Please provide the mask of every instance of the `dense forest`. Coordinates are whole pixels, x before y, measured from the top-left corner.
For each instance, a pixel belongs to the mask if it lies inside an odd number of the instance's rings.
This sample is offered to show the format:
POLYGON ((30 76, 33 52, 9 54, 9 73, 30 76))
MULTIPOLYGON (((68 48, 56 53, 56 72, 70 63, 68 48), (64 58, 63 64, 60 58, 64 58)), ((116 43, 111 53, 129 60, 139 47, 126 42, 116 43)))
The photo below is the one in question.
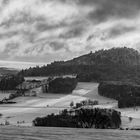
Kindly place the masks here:
POLYGON ((121 108, 128 107, 132 107, 139 106, 140 104, 140 86, 138 85, 132 84, 134 83, 118 82, 101 82, 99 85, 98 89, 98 93, 102 96, 109 97, 107 98, 112 98, 118 100, 118 107, 121 108))
POLYGON ((90 53, 73 59, 68 61, 62 61, 54 62, 45 66, 39 67, 39 66, 32 68, 27 69, 20 71, 20 75, 21 74, 25 76, 41 76, 60 75, 73 74, 77 75, 77 77, 79 81, 112 81, 131 81, 140 84, 140 56, 139 52, 133 49, 124 47, 125 48, 114 48, 106 50, 100 50, 93 53, 91 51, 90 53))
POLYGON ((63 127, 80 128, 90 128, 105 129, 116 128, 116 129, 120 127, 121 123, 121 113, 112 109, 101 109, 97 108, 93 109, 81 108, 82 109, 78 109, 71 111, 66 110, 68 109, 63 110, 62 112, 57 115, 52 114, 45 117, 39 118, 39 117, 34 120, 33 121, 34 126, 38 126, 53 127, 63 127))
POLYGON ((2 91, 7 90, 15 90, 16 89, 16 85, 17 86, 23 82, 24 81, 24 77, 20 75, 3 75, 5 76, 1 76, 0 79, 0 90, 4 90, 2 91))
POLYGON ((76 88, 77 84, 77 79, 75 78, 71 78, 67 77, 65 78, 59 77, 61 78, 56 78, 49 81, 48 80, 48 85, 44 87, 45 89, 44 90, 45 92, 54 93, 70 93, 76 88))

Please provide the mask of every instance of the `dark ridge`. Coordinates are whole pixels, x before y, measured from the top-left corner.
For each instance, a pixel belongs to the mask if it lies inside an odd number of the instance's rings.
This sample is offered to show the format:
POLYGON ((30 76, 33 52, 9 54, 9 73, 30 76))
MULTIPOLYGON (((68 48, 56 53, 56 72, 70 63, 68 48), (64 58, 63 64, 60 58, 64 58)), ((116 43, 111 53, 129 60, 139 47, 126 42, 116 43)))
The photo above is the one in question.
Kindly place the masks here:
POLYGON ((63 75, 72 74, 76 75, 80 82, 81 81, 89 81, 87 82, 94 81, 128 81, 133 82, 140 83, 140 56, 139 52, 131 48, 124 47, 122 48, 114 48, 106 50, 100 50, 93 53, 91 51, 90 53, 73 59, 68 61, 56 61, 46 66, 40 67, 36 67, 23 70, 19 73, 25 76, 40 76, 63 75))

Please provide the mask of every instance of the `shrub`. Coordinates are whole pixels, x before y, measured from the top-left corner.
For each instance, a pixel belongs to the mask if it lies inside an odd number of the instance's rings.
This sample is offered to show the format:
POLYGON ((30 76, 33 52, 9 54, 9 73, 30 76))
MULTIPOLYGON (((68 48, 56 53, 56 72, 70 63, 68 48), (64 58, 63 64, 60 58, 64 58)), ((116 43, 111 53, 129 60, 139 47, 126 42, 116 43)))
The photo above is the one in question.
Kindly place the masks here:
POLYGON ((74 106, 74 102, 73 101, 70 103, 70 107, 73 107, 74 106))
POLYGON ((79 103, 76 103, 76 106, 72 107, 76 109, 77 108, 79 108, 83 106, 92 106, 100 104, 99 103, 97 100, 93 101, 89 99, 88 100, 84 100, 79 103))
POLYGON ((5 123, 5 125, 10 125, 10 122, 6 120, 5 123))
POLYGON ((131 117, 129 117, 129 121, 132 122, 133 118, 131 117))
POLYGON ((2 116, 2 114, 0 114, 0 119, 2 116))

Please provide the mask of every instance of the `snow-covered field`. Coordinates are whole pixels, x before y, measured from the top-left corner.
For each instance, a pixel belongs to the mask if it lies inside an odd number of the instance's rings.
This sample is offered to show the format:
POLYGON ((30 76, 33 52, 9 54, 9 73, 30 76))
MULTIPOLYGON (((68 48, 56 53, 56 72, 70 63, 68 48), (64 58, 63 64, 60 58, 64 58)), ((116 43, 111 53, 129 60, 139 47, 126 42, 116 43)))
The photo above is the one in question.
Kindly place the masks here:
MULTIPOLYGON (((72 94, 67 95, 61 94, 48 94, 38 93, 38 96, 36 97, 20 97, 13 100, 13 101, 17 102, 17 104, 7 105, 0 105, 0 113, 4 114, 2 115, 4 116, 0 119, 0 123, 5 123, 3 122, 8 121, 11 123, 9 124, 18 125, 17 122, 24 122, 25 123, 19 125, 31 125, 32 125, 32 121, 34 118, 44 116, 51 113, 57 113, 63 109, 65 108, 69 108, 70 103, 73 101, 74 103, 79 102, 88 98, 83 96, 84 95, 91 91, 94 87, 90 86, 92 87, 85 89, 81 86, 83 86, 83 83, 79 83, 76 90, 74 90, 72 94), (82 90, 82 95, 81 93, 82 90)), ((84 83, 85 87, 89 84, 84 83)))
MULTIPOLYGON (((39 96, 35 97, 20 97, 13 100, 13 101, 17 102, 16 104, 8 105, 0 105, 0 113, 4 115, 0 119, 0 123, 4 123, 6 121, 10 122, 10 124, 17 125, 24 125, 31 126, 32 124, 32 120, 38 117, 46 116, 48 114, 53 113, 57 113, 64 109, 65 108, 69 108, 69 106, 72 101, 75 103, 79 102, 86 99, 98 100, 100 104, 94 107, 105 108, 112 108, 121 111, 122 117, 122 123, 123 127, 139 127, 140 129, 140 108, 137 108, 137 111, 132 108, 122 109, 118 109, 117 106, 117 101, 112 99, 106 98, 99 95, 98 94, 98 83, 78 83, 77 87, 73 92, 73 93, 68 95, 60 94, 48 94, 40 93, 38 92, 42 90, 36 89, 39 96), (131 122, 129 118, 129 117, 133 118, 131 122)), ((0 93, 1 97, 4 95, 0 93)))

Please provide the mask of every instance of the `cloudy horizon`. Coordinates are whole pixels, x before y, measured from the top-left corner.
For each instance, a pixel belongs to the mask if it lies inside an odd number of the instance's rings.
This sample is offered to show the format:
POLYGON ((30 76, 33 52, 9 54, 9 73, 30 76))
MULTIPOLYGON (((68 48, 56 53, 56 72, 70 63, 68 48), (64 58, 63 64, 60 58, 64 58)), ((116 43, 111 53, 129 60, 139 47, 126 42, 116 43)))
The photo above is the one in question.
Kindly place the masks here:
POLYGON ((20 67, 21 64, 24 67, 47 64, 53 61, 62 60, 67 60, 77 56, 85 54, 89 52, 101 49, 105 49, 115 47, 130 47, 139 50, 140 40, 140 0, 0 0, 0 17, 1 15, 0 24, 0 66, 15 67, 20 67))

